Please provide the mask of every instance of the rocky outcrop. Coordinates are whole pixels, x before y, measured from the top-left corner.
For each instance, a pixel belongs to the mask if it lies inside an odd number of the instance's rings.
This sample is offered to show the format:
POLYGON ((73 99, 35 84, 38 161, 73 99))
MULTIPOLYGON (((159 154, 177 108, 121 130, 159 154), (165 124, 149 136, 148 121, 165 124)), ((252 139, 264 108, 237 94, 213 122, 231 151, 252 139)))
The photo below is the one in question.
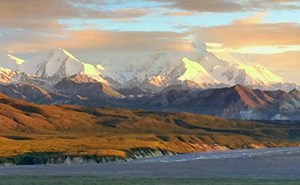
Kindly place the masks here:
POLYGON ((95 155, 91 156, 83 155, 71 155, 60 153, 53 153, 49 152, 41 153, 29 153, 17 156, 11 157, 4 157, 0 158, 0 165, 8 166, 9 165, 30 165, 53 164, 78 164, 93 163, 100 164, 98 163, 117 162, 125 162, 127 161, 150 157, 154 157, 165 156, 176 155, 176 153, 169 151, 157 148, 158 149, 148 148, 133 148, 125 152, 127 153, 126 157, 124 158, 116 156, 99 156, 95 155))

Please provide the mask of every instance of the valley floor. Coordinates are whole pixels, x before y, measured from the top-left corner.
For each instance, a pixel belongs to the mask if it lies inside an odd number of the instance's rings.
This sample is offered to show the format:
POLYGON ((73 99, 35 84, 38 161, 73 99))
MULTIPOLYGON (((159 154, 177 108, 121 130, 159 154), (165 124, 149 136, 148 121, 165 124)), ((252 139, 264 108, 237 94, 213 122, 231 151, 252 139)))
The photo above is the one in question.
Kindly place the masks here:
POLYGON ((215 152, 185 154, 177 156, 170 156, 150 158, 127 162, 95 164, 67 165, 46 165, 20 166, 0 167, 0 184, 11 185, 33 185, 37 184, 50 185, 55 184, 90 185, 94 184, 109 185, 124 185, 128 184, 133 185, 152 185, 156 184, 163 185, 240 185, 299 185, 300 179, 300 147, 292 148, 279 148, 252 150, 242 150, 215 152))

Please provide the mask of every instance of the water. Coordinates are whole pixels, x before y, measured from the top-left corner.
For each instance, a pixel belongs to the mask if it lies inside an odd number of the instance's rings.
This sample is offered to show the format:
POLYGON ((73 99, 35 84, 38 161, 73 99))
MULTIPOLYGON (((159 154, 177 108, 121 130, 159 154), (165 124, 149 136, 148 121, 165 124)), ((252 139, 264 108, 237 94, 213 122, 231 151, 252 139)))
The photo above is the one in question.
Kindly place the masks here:
POLYGON ((10 175, 53 175, 60 176, 87 175, 111 177, 150 177, 189 178, 214 177, 223 177, 264 178, 300 178, 300 148, 274 148, 272 149, 243 150, 196 153, 173 156, 149 158, 123 163, 88 164, 78 165, 62 165, 22 166, 0 167, 0 174, 5 176, 10 175))
POLYGON ((287 147, 285 148, 280 148, 258 149, 250 149, 240 150, 222 151, 204 152, 200 153, 196 153, 186 154, 174 156, 159 157, 144 159, 136 161, 137 162, 167 162, 165 163, 172 162, 180 162, 191 161, 209 159, 221 159, 242 158, 250 158, 257 157, 268 158, 274 156, 280 156, 299 155, 300 158, 300 147, 287 147))

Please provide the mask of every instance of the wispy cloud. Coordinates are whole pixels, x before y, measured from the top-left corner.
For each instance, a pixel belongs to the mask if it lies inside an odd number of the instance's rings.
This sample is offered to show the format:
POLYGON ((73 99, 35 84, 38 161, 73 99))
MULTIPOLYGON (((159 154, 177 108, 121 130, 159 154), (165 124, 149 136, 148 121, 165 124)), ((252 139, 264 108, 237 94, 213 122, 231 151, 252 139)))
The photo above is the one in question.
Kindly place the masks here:
POLYGON ((253 21, 247 24, 240 24, 240 19, 238 22, 230 25, 224 25, 220 26, 208 27, 197 28, 193 30, 193 31, 199 40, 203 39, 208 42, 212 42, 223 43, 223 46, 227 48, 232 48, 236 49, 241 48, 254 46, 291 45, 299 45, 300 41, 299 33, 300 25, 296 23, 273 23, 253 24, 253 21))
POLYGON ((116 52, 137 51, 180 51, 184 52, 193 49, 185 37, 185 33, 167 32, 133 32, 135 31, 128 32, 122 31, 90 30, 78 30, 74 31, 70 31, 66 32, 58 37, 52 37, 38 36, 33 34, 27 33, 27 35, 24 39, 20 38, 18 42, 10 42, 8 38, 6 43, 2 47, 6 50, 13 48, 15 52, 37 51, 48 50, 53 48, 60 47, 72 49, 93 49, 97 48, 100 51, 108 51, 112 50, 116 52))
POLYGON ((269 14, 265 12, 259 12, 261 13, 257 13, 252 16, 244 18, 238 19, 234 21, 234 24, 258 24, 262 23, 264 18, 269 14))
POLYGON ((238 0, 234 1, 224 0, 212 0, 206 1, 192 0, 151 0, 153 1, 162 2, 166 2, 170 4, 164 6, 166 6, 166 7, 190 11, 203 12, 232 12, 260 10, 269 10, 282 9, 280 10, 289 9, 300 9, 300 5, 299 1, 295 0, 263 0, 265 1, 257 0, 238 0))
POLYGON ((151 13, 151 9, 139 8, 121 8, 113 10, 109 10, 104 7, 105 3, 97 1, 97 2, 90 0, 76 0, 74 1, 66 0, 2 0, 0 2, 0 28, 13 28, 35 30, 43 30, 62 29, 65 27, 60 22, 60 20, 81 18, 79 19, 109 19, 118 20, 122 21, 141 17, 151 13), (98 8, 92 8, 96 2, 98 8))
POLYGON ((168 2, 170 3, 169 7, 182 9, 184 10, 188 10, 202 12, 227 12, 238 11, 242 9, 242 6, 238 3, 233 1, 221 0, 198 1, 196 0, 183 0, 185 1, 179 0, 157 0, 160 1, 168 2))
POLYGON ((184 11, 179 11, 175 12, 167 12, 163 14, 166 16, 190 16, 196 14, 194 12, 184 11))

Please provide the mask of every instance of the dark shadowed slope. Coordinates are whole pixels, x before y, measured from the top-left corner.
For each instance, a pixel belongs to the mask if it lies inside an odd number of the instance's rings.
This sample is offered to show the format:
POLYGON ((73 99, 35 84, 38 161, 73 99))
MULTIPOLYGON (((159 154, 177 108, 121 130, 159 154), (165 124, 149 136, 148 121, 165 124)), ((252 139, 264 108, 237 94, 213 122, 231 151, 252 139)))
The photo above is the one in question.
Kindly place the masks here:
POLYGON ((144 104, 156 109, 161 109, 177 111, 186 111, 198 113, 204 113, 232 119, 239 119, 274 120, 288 119, 292 120, 299 119, 300 105, 300 100, 297 89, 288 93, 281 91, 262 91, 258 89, 253 89, 240 85, 236 85, 232 87, 201 90, 187 90, 175 89, 167 91, 163 91, 149 99, 144 104))

